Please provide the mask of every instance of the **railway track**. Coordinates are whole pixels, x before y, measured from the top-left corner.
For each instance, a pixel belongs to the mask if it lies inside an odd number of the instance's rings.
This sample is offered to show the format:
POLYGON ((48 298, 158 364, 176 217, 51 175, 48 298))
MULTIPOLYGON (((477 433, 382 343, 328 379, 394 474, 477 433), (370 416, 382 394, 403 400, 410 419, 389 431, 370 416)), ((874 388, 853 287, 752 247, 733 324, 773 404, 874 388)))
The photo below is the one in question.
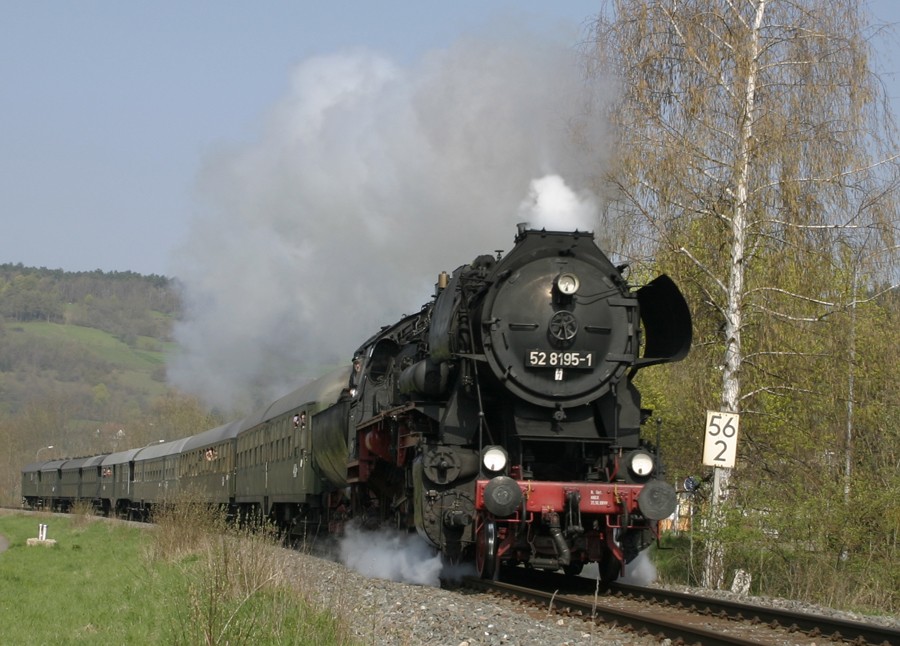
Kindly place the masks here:
POLYGON ((505 583, 471 578, 464 582, 467 586, 531 605, 542 613, 552 612, 663 639, 683 644, 724 645, 820 645, 824 643, 890 645, 900 643, 900 630, 882 626, 698 596, 652 588, 615 584, 609 594, 594 595, 595 582, 588 579, 574 581, 561 577, 544 577, 536 584, 533 578, 514 573, 505 583))
POLYGON ((848 642, 856 644, 900 644, 900 630, 884 626, 801 612, 742 603, 682 593, 673 591, 619 584, 613 586, 611 592, 617 596, 634 599, 643 599, 664 607, 684 608, 705 616, 715 616, 785 629, 795 634, 804 634, 810 638, 820 640, 824 638, 837 642, 848 642))

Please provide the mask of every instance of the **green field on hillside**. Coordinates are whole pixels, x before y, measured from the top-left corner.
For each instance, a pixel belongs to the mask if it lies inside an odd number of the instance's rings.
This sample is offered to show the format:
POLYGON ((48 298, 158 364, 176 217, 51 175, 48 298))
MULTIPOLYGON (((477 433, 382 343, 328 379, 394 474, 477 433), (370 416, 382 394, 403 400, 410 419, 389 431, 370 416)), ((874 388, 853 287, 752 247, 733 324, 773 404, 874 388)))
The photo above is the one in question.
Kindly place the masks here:
POLYGON ((49 341, 77 343, 90 351, 96 358, 112 363, 121 368, 139 371, 150 371, 164 363, 166 352, 172 351, 177 347, 173 342, 165 343, 149 337, 138 337, 134 347, 130 346, 112 335, 99 329, 74 325, 40 322, 24 322, 9 326, 9 330, 49 341))
POLYGON ((20 382, 26 379, 55 379, 64 383, 85 382, 92 387, 102 382, 108 386, 114 383, 147 396, 157 396, 165 391, 164 374, 166 355, 175 351, 176 344, 147 337, 136 337, 130 345, 109 333, 98 329, 74 325, 42 322, 19 322, 5 325, 4 376, 20 382))

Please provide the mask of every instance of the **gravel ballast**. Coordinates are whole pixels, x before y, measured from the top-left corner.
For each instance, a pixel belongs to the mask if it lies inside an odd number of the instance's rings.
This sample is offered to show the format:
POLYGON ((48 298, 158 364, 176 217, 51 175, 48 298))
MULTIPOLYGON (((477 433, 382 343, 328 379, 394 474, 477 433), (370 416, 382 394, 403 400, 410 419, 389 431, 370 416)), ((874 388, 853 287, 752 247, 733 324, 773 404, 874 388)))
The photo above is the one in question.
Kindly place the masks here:
POLYGON ((603 644, 640 645, 660 643, 655 639, 644 638, 615 629, 592 625, 578 619, 560 618, 546 611, 537 611, 510 601, 499 600, 487 594, 461 590, 444 589, 422 584, 411 584, 364 576, 338 563, 298 553, 297 563, 303 577, 316 582, 316 591, 308 591, 318 604, 329 606, 346 621, 351 636, 360 643, 397 646, 430 645, 465 646, 506 645, 538 646, 603 644))
MULTIPOLYGON (((583 621, 577 618, 562 617, 483 593, 392 581, 363 575, 341 564, 299 553, 296 560, 303 577, 316 582, 316 591, 308 591, 317 603, 334 608, 334 612, 345 619, 351 636, 360 643, 404 646, 423 645, 470 646, 503 645, 542 646, 603 644, 633 646, 661 643, 658 639, 583 621)), ((699 590, 678 586, 676 590, 844 618, 856 621, 871 621, 900 628, 899 619, 888 617, 871 618, 788 600, 747 597, 724 591, 699 590)))

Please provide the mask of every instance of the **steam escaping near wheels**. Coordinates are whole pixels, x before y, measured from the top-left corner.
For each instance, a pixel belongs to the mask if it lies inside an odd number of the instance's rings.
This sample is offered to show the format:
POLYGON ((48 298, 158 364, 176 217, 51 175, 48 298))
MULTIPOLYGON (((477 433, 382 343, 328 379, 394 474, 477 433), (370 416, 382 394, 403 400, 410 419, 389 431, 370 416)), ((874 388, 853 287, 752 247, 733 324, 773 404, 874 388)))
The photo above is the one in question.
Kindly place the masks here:
MULTIPOLYGON (((630 585, 645 586, 649 585, 655 582, 658 574, 655 566, 646 552, 641 552, 634 560, 625 566, 625 575, 616 580, 617 582, 630 585)), ((586 564, 579 576, 592 580, 596 580, 599 576, 597 563, 586 564)))
POLYGON ((349 568, 364 576, 412 584, 439 587, 442 573, 442 560, 440 555, 423 540, 415 534, 402 533, 394 529, 364 530, 350 524, 339 542, 339 553, 341 562, 349 568))

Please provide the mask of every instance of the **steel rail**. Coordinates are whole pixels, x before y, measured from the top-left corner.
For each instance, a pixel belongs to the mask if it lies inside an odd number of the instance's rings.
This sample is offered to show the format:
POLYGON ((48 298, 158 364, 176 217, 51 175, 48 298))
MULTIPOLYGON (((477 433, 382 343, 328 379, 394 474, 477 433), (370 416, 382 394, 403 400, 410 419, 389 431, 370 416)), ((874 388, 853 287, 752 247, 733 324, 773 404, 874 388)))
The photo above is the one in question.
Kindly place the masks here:
POLYGON ((502 594, 540 604, 554 609, 558 612, 563 609, 605 626, 646 633, 662 638, 667 638, 689 644, 698 643, 708 646, 759 646, 768 642, 757 641, 704 628, 642 613, 637 613, 608 606, 600 602, 590 602, 579 598, 551 593, 501 582, 472 578, 467 578, 465 584, 476 589, 502 594))
POLYGON ((715 615, 732 617, 746 621, 755 621, 803 632, 812 637, 822 636, 830 639, 870 644, 900 644, 900 630, 893 628, 849 620, 714 598, 667 590, 615 583, 610 588, 610 593, 645 599, 715 615))

